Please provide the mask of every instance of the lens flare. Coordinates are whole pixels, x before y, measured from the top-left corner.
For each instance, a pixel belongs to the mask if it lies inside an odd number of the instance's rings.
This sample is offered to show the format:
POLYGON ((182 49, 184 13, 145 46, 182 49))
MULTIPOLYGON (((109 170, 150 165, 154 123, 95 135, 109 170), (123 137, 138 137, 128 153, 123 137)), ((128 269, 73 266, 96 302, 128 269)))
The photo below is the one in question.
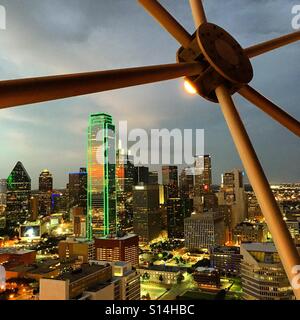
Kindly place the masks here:
POLYGON ((185 80, 184 85, 185 90, 190 94, 193 95, 197 94, 197 91, 193 85, 189 80, 185 80))

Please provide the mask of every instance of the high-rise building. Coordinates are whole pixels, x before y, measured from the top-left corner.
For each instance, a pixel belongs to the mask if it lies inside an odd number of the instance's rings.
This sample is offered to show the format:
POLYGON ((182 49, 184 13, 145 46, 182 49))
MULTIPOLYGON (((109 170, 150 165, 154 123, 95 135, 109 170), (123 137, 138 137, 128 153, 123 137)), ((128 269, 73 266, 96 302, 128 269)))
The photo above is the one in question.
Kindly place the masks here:
POLYGON ((158 172, 156 171, 150 171, 149 173, 149 177, 148 184, 158 184, 158 172))
POLYGON ((194 169, 194 207, 195 211, 199 213, 203 211, 204 209, 203 198, 203 194, 210 192, 211 192, 212 181, 211 162, 211 158, 208 154, 203 156, 196 156, 195 160, 194 169))
POLYGON ((110 238, 95 239, 95 254, 96 260, 113 262, 122 261, 129 263, 131 263, 134 267, 138 266, 139 262, 139 239, 137 235, 129 234, 122 237, 110 238))
POLYGON ((245 220, 247 216, 247 196, 245 192, 243 181, 243 172, 235 169, 231 172, 227 172, 222 175, 222 182, 220 192, 216 195, 218 195, 219 205, 226 205, 230 207, 231 213, 230 217, 228 219, 228 223, 226 227, 230 229, 230 233, 237 225, 245 220))
POLYGON ((39 191, 44 192, 51 192, 53 189, 53 177, 49 170, 46 169, 42 171, 39 177, 39 191))
POLYGON ((137 166, 139 167, 135 167, 135 172, 134 185, 138 185, 142 183, 146 185, 149 183, 149 168, 144 166, 137 166))
POLYGON ((80 172, 69 173, 69 182, 68 186, 69 194, 69 207, 71 208, 75 207, 79 207, 83 208, 83 210, 86 214, 87 202, 87 175, 86 168, 80 168, 80 172))
POLYGON ((167 211, 167 229, 169 238, 178 239, 184 239, 184 219, 190 217, 192 212, 192 206, 191 199, 180 198, 169 198, 167 201, 165 206, 167 211))
POLYGON ((194 176, 192 170, 189 168, 183 169, 180 175, 179 184, 180 197, 188 198, 193 199, 194 195, 194 176))
POLYGON ((37 196, 31 196, 30 199, 30 207, 29 205, 30 211, 30 221, 34 222, 35 221, 38 219, 39 213, 39 200, 37 196))
POLYGON ((160 203, 159 200, 159 185, 140 185, 134 187, 133 192, 133 225, 134 233, 138 235, 141 242, 148 243, 159 235, 161 231, 160 203))
POLYGON ((118 230, 125 232, 131 232, 133 228, 133 218, 132 197, 135 175, 136 174, 135 169, 133 162, 133 158, 125 153, 125 150, 119 149, 117 153, 116 179, 117 199, 117 220, 118 230))
POLYGON ((288 300, 292 298, 293 294, 288 279, 280 261, 280 259, 274 244, 269 242, 270 243, 243 243, 240 248, 243 259, 241 265, 241 274, 243 294, 243 300, 288 300))
POLYGON ((108 236, 117 232, 116 202, 116 148, 115 127, 111 116, 106 114, 94 114, 90 116, 88 132, 88 198, 87 221, 87 238, 108 236))
POLYGON ((264 242, 265 238, 265 233, 266 231, 264 227, 264 224, 260 223, 259 223, 242 222, 235 227, 233 231, 233 242, 238 245, 239 245, 244 242, 264 242))
POLYGON ((6 207, 7 186, 7 182, 6 179, 0 179, 0 229, 4 229, 6 225, 5 211, 6 207))
POLYGON ((178 198, 178 167, 176 166, 163 166, 162 169, 162 184, 164 185, 165 191, 165 197, 166 199, 173 198, 178 198))
POLYGON ((0 179, 0 206, 6 206, 6 202, 7 186, 7 180, 5 179, 0 179))
POLYGON ((82 207, 74 207, 70 210, 71 214, 71 219, 73 222, 73 232, 75 237, 78 238, 86 238, 86 213, 82 207))
POLYGON ((184 228, 185 244, 188 249, 192 251, 204 249, 208 249, 214 246, 221 245, 225 244, 224 218, 222 214, 218 212, 211 212, 207 213, 194 213, 191 217, 184 220, 184 228))
POLYGON ((29 203, 31 188, 31 179, 28 174, 22 163, 18 162, 12 171, 7 180, 7 198, 6 217, 7 221, 13 225, 17 223, 22 224, 29 216, 29 203))

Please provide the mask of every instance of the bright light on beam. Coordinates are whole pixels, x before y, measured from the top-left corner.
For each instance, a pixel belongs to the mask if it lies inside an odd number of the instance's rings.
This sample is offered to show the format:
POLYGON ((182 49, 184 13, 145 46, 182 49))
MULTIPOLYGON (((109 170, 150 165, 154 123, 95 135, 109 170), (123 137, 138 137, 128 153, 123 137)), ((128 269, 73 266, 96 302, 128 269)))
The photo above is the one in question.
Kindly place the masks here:
POLYGON ((185 90, 190 94, 193 95, 197 94, 197 91, 194 86, 193 86, 189 80, 185 80, 184 85, 185 90))

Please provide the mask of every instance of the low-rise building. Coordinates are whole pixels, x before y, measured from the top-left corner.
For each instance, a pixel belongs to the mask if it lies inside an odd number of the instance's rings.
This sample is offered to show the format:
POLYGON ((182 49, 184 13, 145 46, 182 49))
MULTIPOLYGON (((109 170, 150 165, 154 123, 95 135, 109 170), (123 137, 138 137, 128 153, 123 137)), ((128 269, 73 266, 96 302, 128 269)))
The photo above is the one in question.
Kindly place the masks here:
POLYGON ((95 239, 95 256, 96 260, 103 261, 113 262, 122 261, 131 263, 134 267, 138 266, 139 262, 139 236, 132 234, 128 234, 122 237, 106 238, 101 238, 95 239))
POLYGON ((280 261, 277 251, 273 243, 245 243, 241 245, 241 253, 243 257, 241 265, 241 274, 243 294, 243 300, 287 300, 292 299, 293 295, 292 290, 285 272, 280 261))
POLYGON ((34 263, 36 259, 36 251, 32 250, 20 250, 16 248, 10 247, 4 247, 0 248, 0 264, 6 264, 10 266, 11 267, 16 266, 22 264, 28 265, 34 263))
POLYGON ((240 248, 238 247, 216 246, 218 247, 212 247, 210 251, 210 255, 211 267, 217 269, 220 273, 239 275, 240 273, 241 264, 242 256, 240 253, 240 248))
POLYGON ((220 278, 220 274, 217 269, 212 268, 198 267, 193 274, 194 279, 197 283, 199 288, 205 287, 205 288, 209 287, 214 288, 219 288, 221 285, 220 278))
POLYGON ((137 270, 140 275, 143 279, 146 279, 151 282, 158 283, 169 284, 167 285, 176 284, 178 281, 179 276, 180 278, 181 273, 180 268, 176 267, 167 266, 161 265, 157 266, 153 265, 155 266, 151 266, 148 268, 138 268, 137 270))
MULTIPOLYGON (((112 276, 112 268, 109 264, 105 265, 97 265, 83 264, 80 269, 69 272, 64 273, 55 278, 45 279, 40 279, 40 291, 39 300, 77 300, 83 297, 84 292, 89 290, 89 288, 94 288, 98 284, 103 284, 107 282, 108 285, 112 276)), ((103 290, 102 286, 99 290, 103 290)))
POLYGON ((58 250, 59 254, 59 258, 62 260, 73 258, 79 259, 82 263, 88 263, 89 260, 93 260, 95 257, 95 252, 94 241, 89 241, 85 239, 81 239, 69 238, 67 239, 59 242, 58 250))

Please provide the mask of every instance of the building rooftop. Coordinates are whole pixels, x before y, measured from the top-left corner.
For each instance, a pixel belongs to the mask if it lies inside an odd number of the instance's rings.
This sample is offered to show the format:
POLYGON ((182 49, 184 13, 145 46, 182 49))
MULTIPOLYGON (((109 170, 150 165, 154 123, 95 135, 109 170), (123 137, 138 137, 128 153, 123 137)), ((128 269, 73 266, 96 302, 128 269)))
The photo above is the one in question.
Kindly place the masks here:
POLYGON ((36 252, 33 250, 29 250, 19 249, 12 247, 3 247, 1 248, 0 249, 0 255, 3 254, 8 254, 21 255, 36 252))
POLYGON ((274 243, 268 242, 266 243, 242 243, 241 246, 242 247, 246 250, 248 251, 261 252, 272 253, 276 253, 277 251, 276 247, 275 247, 274 243))
POLYGON ((105 237, 97 238, 97 240, 125 240, 133 238, 133 237, 137 237, 137 235, 135 234, 126 234, 126 235, 119 237, 115 236, 117 237, 108 238, 110 237, 105 237))
POLYGON ((212 247, 211 253, 214 254, 218 253, 236 254, 240 254, 240 248, 235 246, 217 246, 213 248, 212 247))
POLYGON ((55 278, 55 280, 61 280, 65 281, 69 279, 70 283, 75 282, 85 277, 104 269, 108 267, 108 266, 99 265, 95 265, 83 264, 81 268, 77 270, 70 272, 65 273, 55 278))
POLYGON ((173 272, 175 273, 180 271, 181 269, 179 267, 173 266, 157 265, 152 265, 154 266, 150 266, 147 268, 138 268, 140 269, 144 269, 145 271, 150 270, 150 271, 153 270, 168 272, 173 272))

